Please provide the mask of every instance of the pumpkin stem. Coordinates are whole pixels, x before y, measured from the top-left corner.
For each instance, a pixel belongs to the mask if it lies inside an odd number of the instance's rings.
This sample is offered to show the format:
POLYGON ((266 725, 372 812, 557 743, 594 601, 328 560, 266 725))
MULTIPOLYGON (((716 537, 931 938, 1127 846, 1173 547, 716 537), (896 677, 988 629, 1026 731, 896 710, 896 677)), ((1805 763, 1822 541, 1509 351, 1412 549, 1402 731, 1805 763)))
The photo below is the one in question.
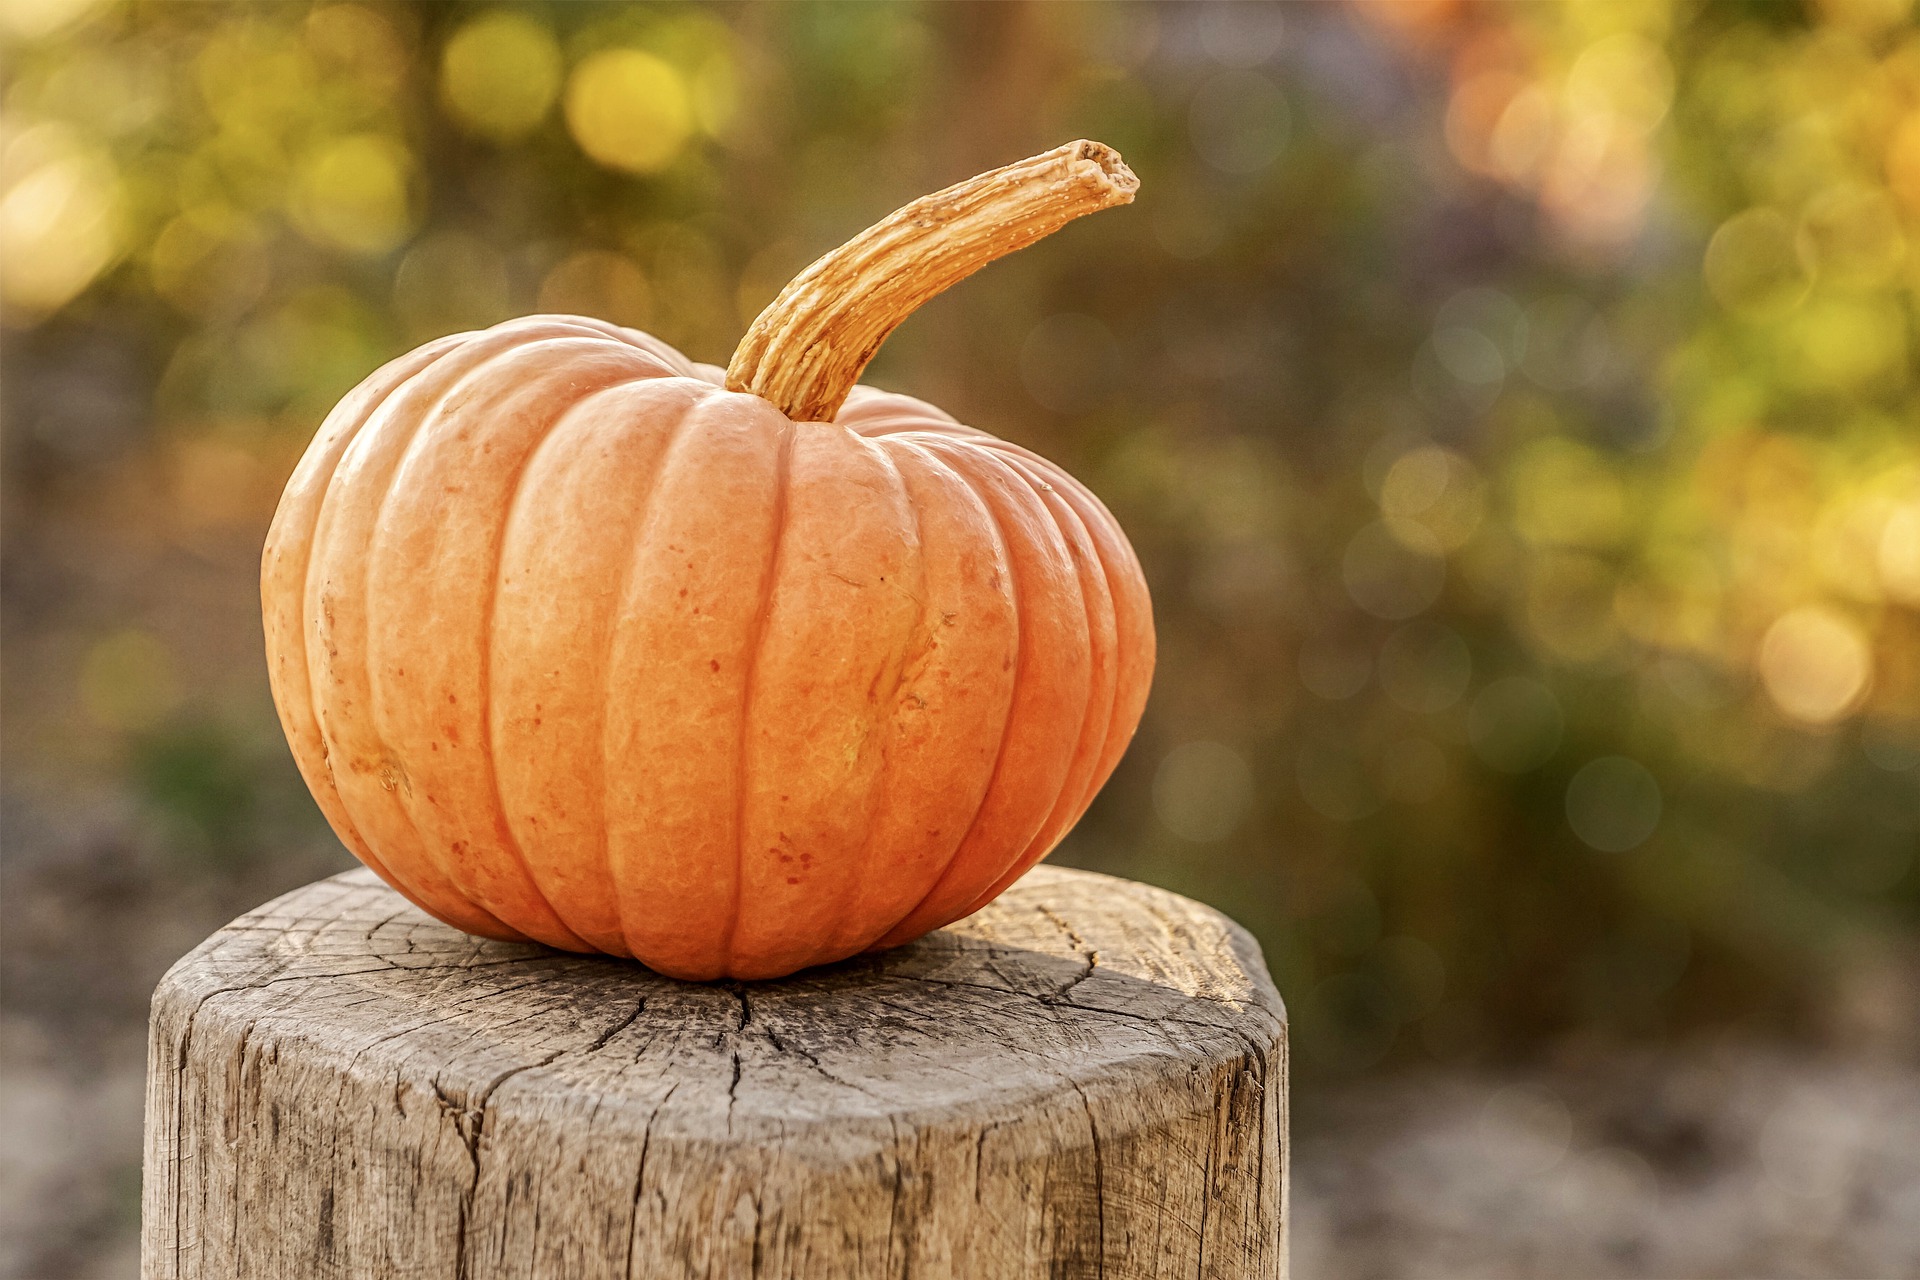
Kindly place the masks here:
POLYGON ((832 421, 863 370, 890 332, 925 302, 991 262, 1036 242, 1078 217, 1131 201, 1139 183, 1115 150, 1097 142, 1081 140, 974 177, 906 205, 821 258, 795 277, 750 325, 727 367, 726 388, 765 397, 794 421, 832 421))

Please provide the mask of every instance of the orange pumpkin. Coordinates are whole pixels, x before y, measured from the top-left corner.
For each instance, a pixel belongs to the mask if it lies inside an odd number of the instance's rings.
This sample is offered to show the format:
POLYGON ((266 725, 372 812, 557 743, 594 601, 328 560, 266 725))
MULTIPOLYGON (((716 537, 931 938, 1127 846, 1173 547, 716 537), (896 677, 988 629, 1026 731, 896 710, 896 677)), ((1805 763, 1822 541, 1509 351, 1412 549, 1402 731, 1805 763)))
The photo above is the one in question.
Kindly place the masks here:
POLYGON ((765 978, 906 941, 977 910, 1052 848, 1080 817, 1131 739, 1146 697, 1155 650, 1148 593, 1128 541, 1101 503, 1058 467, 911 398, 853 385, 885 333, 933 293, 1082 214, 1130 199, 1136 182, 1114 152, 1078 142, 916 201, 810 267, 756 320, 724 376, 645 334, 577 316, 533 316, 433 342, 380 368, 331 412, 287 486, 265 548, 261 586, 274 698, 301 771, 334 829, 361 860, 427 912, 470 933, 622 955, 684 978, 765 978))

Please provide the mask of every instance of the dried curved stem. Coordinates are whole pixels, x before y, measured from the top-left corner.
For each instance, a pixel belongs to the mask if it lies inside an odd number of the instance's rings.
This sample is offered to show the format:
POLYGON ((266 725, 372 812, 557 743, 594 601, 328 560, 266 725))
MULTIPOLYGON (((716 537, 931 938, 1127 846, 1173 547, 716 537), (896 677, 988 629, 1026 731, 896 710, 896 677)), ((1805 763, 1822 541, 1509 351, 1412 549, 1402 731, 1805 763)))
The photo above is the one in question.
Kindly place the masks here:
POLYGON ((809 266, 755 319, 734 353, 725 377, 728 389, 761 395, 795 421, 831 421, 862 371, 891 331, 921 305, 987 264, 1047 236, 1078 217, 1131 201, 1139 181, 1111 147, 1082 139, 970 179, 906 205, 809 266))

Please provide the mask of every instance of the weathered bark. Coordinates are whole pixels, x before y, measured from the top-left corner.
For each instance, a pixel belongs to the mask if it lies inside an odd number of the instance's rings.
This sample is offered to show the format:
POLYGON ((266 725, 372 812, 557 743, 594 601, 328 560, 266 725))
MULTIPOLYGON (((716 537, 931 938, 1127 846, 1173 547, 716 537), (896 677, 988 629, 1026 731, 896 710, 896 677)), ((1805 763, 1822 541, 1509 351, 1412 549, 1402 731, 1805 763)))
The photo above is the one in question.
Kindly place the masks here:
POLYGON ((686 984, 625 962, 473 938, 430 920, 362 870, 310 885, 233 922, 175 966, 153 1000, 142 1259, 146 1277, 721 1277, 1284 1276, 1285 1014, 1250 937, 1216 912, 1161 890, 1087 873, 1040 867, 974 917, 906 947, 768 983, 686 984))

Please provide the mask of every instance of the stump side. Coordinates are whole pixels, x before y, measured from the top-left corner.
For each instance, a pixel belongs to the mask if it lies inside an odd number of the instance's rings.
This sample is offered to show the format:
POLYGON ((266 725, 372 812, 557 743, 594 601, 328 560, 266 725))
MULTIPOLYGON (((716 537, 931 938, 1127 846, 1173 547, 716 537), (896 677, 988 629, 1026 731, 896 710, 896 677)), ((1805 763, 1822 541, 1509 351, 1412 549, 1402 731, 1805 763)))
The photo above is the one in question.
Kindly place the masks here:
POLYGON ((1041 867, 973 918, 906 947, 770 983, 686 985, 625 962, 474 939, 430 920, 362 870, 307 886, 235 921, 178 963, 156 992, 151 1029, 142 1267, 147 1277, 254 1276, 1284 1276, 1285 1015, 1251 938, 1221 915, 1175 895, 1106 876, 1041 867))

